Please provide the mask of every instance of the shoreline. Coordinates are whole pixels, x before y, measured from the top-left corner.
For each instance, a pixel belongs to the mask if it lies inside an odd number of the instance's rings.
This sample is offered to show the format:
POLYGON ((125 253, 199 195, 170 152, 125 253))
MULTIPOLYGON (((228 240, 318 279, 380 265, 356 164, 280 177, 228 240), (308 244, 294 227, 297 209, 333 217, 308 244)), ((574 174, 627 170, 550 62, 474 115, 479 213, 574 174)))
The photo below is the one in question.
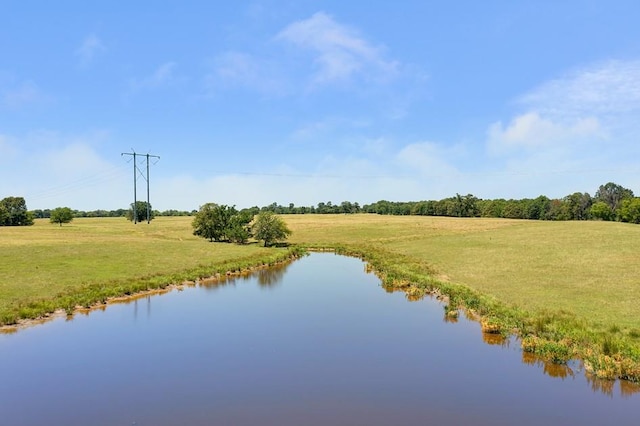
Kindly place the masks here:
POLYGON ((92 303, 87 306, 75 305, 70 311, 61 308, 37 318, 20 319, 16 323, 0 326, 0 333, 9 334, 65 316, 69 318, 81 313, 87 314, 94 310, 105 309, 109 304, 126 303, 141 298, 170 292, 197 285, 202 281, 213 283, 231 277, 247 275, 261 269, 292 261, 309 252, 332 252, 336 254, 356 257, 366 262, 366 271, 374 273, 380 278, 383 288, 393 291, 403 291, 409 301, 419 300, 427 296, 434 297, 443 304, 445 320, 455 321, 461 312, 471 320, 479 322, 483 333, 504 338, 514 336, 520 341, 523 352, 540 357, 544 361, 562 365, 576 359, 584 365, 585 372, 598 379, 611 380, 619 379, 636 384, 640 383, 640 347, 625 341, 612 341, 609 336, 602 336, 567 318, 523 311, 482 294, 468 287, 439 279, 431 275, 427 263, 419 263, 406 256, 387 251, 380 247, 359 248, 338 245, 330 246, 296 245, 270 261, 262 260, 252 266, 231 267, 231 262, 214 274, 192 280, 186 279, 179 283, 167 283, 128 294, 126 288, 123 294, 92 303), (546 333, 548 328, 564 330, 553 334, 546 333))

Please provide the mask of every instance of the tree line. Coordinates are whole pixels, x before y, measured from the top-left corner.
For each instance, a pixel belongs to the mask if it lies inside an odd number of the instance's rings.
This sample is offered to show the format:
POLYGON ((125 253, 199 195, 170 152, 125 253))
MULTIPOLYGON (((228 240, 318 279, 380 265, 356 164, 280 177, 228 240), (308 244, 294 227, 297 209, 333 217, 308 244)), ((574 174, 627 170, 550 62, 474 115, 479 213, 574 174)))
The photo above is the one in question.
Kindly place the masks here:
POLYGON ((593 197, 588 193, 576 192, 561 198, 551 199, 544 195, 531 199, 481 199, 471 194, 464 195, 458 194, 454 196, 439 200, 397 202, 384 200, 362 206, 356 202, 343 201, 339 204, 321 202, 316 206, 296 206, 292 203, 286 206, 273 203, 262 208, 252 207, 257 211, 271 211, 278 214, 334 214, 371 213, 387 215, 413 215, 463 217, 483 217, 546 220, 601 220, 640 223, 640 198, 635 197, 633 191, 615 183, 611 182, 600 186, 593 197))
MULTIPOLYGON (((73 216, 77 218, 89 217, 127 217, 132 209, 122 209, 108 210, 100 209, 89 211, 78 210, 72 209, 73 216)), ((192 216, 196 214, 197 210, 184 211, 182 210, 169 209, 164 211, 152 210, 152 216, 156 217, 163 216, 192 216)), ((53 209, 36 209, 31 211, 30 211, 35 219, 50 219, 53 209)), ((146 202, 137 202, 145 206, 141 211, 144 213, 144 220, 146 220, 146 202)))
POLYGON ((485 217, 542 220, 598 220, 627 222, 636 224, 640 223, 640 198, 634 196, 633 191, 615 183, 610 182, 600 186, 593 197, 589 193, 576 192, 559 199, 551 199, 543 195, 533 199, 480 199, 471 194, 464 195, 456 194, 455 196, 436 201, 400 202, 392 202, 384 200, 363 207, 363 211, 370 213, 398 215, 417 215, 463 217, 485 217))
MULTIPOLYGON (((610 182, 600 186, 593 196, 586 192, 576 192, 561 198, 551 199, 543 195, 532 199, 480 199, 471 194, 454 196, 438 200, 398 202, 383 200, 370 204, 361 205, 357 202, 344 201, 335 205, 331 201, 321 202, 314 206, 281 205, 276 203, 261 207, 256 206, 242 210, 253 216, 261 212, 269 212, 277 214, 340 214, 369 213, 391 215, 414 215, 464 217, 483 217, 546 220, 598 220, 640 223, 640 198, 635 196, 632 190, 615 183, 610 182)), ((0 226, 31 225, 34 218, 51 218, 54 209, 28 211, 23 197, 8 197, 0 201, 0 226)), ((124 217, 133 220, 133 204, 127 209, 84 211, 72 210, 72 217, 124 217)), ((197 216, 199 210, 153 210, 150 205, 151 219, 160 216, 197 216)), ((138 221, 146 220, 146 202, 136 202, 138 221)))

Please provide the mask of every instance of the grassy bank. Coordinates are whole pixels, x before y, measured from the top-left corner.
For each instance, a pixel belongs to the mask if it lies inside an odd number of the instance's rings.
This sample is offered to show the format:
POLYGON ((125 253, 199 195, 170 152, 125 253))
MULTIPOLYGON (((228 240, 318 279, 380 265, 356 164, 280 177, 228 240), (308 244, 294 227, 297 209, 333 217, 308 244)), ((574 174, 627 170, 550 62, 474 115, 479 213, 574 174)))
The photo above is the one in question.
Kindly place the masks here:
POLYGON ((293 240, 304 245, 330 246, 365 259, 378 271, 386 287, 404 289, 412 300, 427 292, 441 294, 447 303, 444 314, 454 317, 462 308, 480 321, 487 332, 520 335, 524 349, 555 362, 562 362, 575 357, 583 359, 586 367, 600 377, 640 381, 640 294, 640 226, 603 222, 548 222, 488 219, 469 219, 418 217, 369 216, 287 216, 287 222, 294 231, 293 240))
MULTIPOLYGON (((413 299, 435 291, 446 303, 445 314, 453 318, 462 310, 476 317, 488 332, 520 335, 525 350, 557 362, 578 356, 598 377, 640 379, 640 260, 640 226, 605 222, 544 222, 494 219, 469 219, 364 215, 292 215, 283 217, 293 232, 290 242, 301 247, 330 248, 365 259, 373 266, 389 289, 402 289, 413 299)), ((76 219, 72 224, 59 227, 40 220, 32 227, 0 228, 0 323, 10 323, 22 318, 33 318, 59 308, 71 310, 78 306, 87 306, 113 297, 225 272, 276 262, 295 253, 282 249, 266 249, 257 244, 244 245, 212 244, 191 234, 191 217, 166 218, 161 217, 151 223, 134 225, 123 219, 76 219)))
POLYGON ((0 324, 11 324, 21 319, 35 318, 62 309, 70 311, 79 306, 86 307, 116 297, 205 277, 277 262, 296 254, 297 250, 266 249, 257 244, 241 246, 229 244, 207 244, 205 240, 192 236, 189 218, 159 218, 149 223, 134 225, 122 218, 88 219, 81 218, 61 227, 52 225, 47 221, 39 220, 31 227, 0 227, 0 251, 4 254, 0 259, 0 324))

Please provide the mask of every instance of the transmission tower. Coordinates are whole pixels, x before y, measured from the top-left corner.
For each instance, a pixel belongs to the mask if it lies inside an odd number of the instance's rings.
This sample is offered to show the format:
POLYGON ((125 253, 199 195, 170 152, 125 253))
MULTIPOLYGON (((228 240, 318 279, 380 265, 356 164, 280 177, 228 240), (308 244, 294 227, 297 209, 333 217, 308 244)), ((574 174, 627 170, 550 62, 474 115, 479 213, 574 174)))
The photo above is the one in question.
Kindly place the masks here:
POLYGON ((155 155, 147 154, 137 154, 133 148, 131 153, 122 153, 121 156, 127 155, 133 157, 133 170, 134 174, 133 181, 134 194, 133 211, 133 220, 134 224, 137 224, 137 208, 136 204, 137 200, 137 180, 139 176, 146 180, 147 192, 147 223, 150 224, 150 218, 151 214, 150 209, 150 185, 149 174, 150 158, 160 159, 160 157, 155 155), (140 156, 146 157, 146 177, 142 172, 137 166, 136 158, 140 156))

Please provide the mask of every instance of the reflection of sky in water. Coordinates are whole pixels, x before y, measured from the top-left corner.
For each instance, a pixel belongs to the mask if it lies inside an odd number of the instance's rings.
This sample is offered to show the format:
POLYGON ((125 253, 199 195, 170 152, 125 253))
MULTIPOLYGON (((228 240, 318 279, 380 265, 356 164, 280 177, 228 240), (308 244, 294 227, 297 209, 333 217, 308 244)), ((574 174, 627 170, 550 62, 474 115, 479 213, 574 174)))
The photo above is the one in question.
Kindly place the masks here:
POLYGON ((294 263, 248 276, 207 282, 161 296, 143 297, 132 303, 109 306, 106 310, 77 316, 71 321, 57 320, 10 335, 0 335, 0 399, 3 424, 20 425, 51 424, 208 424, 259 425, 308 424, 476 424, 633 424, 640 398, 627 383, 588 381, 578 365, 560 366, 545 364, 520 352, 518 342, 481 334, 479 325, 461 316, 455 324, 443 321, 444 307, 432 299, 408 303, 403 293, 385 293, 374 274, 365 274, 360 260, 326 254, 313 254, 294 263))

